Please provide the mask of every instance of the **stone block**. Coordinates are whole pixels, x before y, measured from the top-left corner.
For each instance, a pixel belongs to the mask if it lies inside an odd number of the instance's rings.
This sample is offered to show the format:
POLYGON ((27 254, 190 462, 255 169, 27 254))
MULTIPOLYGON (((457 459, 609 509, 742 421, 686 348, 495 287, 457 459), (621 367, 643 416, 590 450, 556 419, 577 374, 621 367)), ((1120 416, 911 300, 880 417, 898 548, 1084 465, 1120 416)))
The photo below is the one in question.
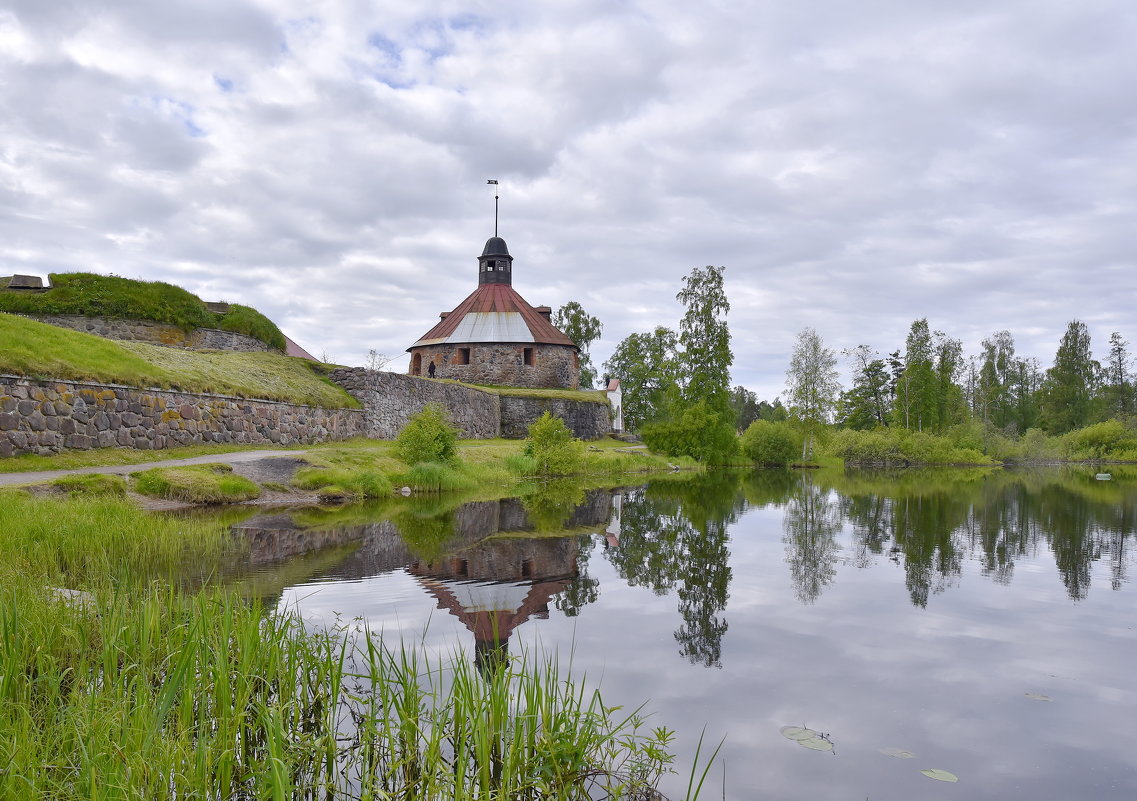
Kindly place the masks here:
POLYGON ((21 417, 17 412, 8 412, 6 413, 0 413, 0 431, 12 431, 18 429, 21 417))
POLYGON ((83 434, 71 434, 65 438, 65 447, 73 449, 90 449, 93 444, 92 438, 83 434))

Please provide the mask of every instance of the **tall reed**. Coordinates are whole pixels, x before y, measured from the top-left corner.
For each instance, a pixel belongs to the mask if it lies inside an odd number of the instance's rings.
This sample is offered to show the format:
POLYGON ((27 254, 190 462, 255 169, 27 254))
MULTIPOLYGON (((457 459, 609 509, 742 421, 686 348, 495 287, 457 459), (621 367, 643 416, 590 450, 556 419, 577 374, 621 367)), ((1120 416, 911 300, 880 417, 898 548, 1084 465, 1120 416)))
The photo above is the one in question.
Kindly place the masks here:
POLYGON ((473 665, 464 655, 432 660, 411 645, 390 646, 368 630, 309 631, 296 614, 271 614, 228 593, 208 592, 192 598, 168 588, 134 596, 109 590, 87 605, 56 604, 26 587, 0 594, 0 761, 0 797, 7 799, 189 798, 356 799, 560 799, 641 798, 670 767, 669 730, 646 730, 639 713, 623 714, 560 670, 555 659, 522 658, 473 665))

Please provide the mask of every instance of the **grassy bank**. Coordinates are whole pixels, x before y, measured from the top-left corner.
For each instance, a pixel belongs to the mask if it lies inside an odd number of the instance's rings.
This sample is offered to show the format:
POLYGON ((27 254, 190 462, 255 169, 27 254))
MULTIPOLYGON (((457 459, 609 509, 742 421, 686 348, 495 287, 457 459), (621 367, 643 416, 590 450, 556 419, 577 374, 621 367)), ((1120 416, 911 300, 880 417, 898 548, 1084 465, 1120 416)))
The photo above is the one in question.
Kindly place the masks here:
POLYGON ((78 272, 49 275, 50 288, 42 292, 5 292, 6 284, 0 287, 0 312, 52 315, 80 315, 151 321, 174 326, 188 333, 199 328, 214 328, 248 335, 260 340, 281 352, 285 349, 285 338, 275 324, 254 309, 233 303, 225 313, 212 313, 200 298, 184 289, 164 282, 151 282, 112 276, 78 272))
POLYGON ((28 594, 5 591, 0 598, 0 747, 6 768, 0 775, 0 795, 6 799, 192 798, 381 798, 462 799, 539 797, 552 799, 639 798, 669 766, 669 731, 645 729, 637 716, 606 705, 550 662, 524 658, 477 672, 465 654, 433 663, 406 646, 385 644, 373 634, 309 633, 295 616, 268 614, 227 594, 209 593, 195 597, 160 591, 99 596, 90 606, 61 604, 28 594))
POLYGON ((218 587, 190 594, 241 554, 223 522, 146 515, 121 498, 85 495, 80 487, 76 495, 52 500, 13 490, 0 492, 0 545, 9 556, 0 567, 0 796, 6 799, 193 798, 549 798, 554 799, 641 798, 669 766, 670 731, 645 728, 639 716, 603 702, 550 660, 523 657, 499 664, 459 654, 433 662, 400 642, 384 642, 372 634, 308 630, 296 615, 275 614, 218 587), (65 603, 54 588, 80 591, 65 603))
POLYGON ((358 408, 359 402, 326 378, 326 367, 312 362, 271 353, 198 352, 138 343, 120 343, 87 334, 40 323, 0 312, 0 372, 36 379, 55 379, 97 382, 257 398, 333 408, 358 408))

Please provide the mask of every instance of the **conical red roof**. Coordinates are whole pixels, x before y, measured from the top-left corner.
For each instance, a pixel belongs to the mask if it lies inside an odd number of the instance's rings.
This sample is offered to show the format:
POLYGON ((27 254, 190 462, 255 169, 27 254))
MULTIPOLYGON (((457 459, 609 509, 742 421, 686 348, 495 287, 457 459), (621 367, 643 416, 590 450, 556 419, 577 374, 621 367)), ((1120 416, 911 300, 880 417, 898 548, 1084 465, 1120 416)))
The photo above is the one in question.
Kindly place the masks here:
POLYGON ((427 345, 494 342, 555 344, 576 347, 570 338, 551 324, 547 318, 524 300, 508 283, 483 283, 451 312, 414 344, 411 348, 427 345))

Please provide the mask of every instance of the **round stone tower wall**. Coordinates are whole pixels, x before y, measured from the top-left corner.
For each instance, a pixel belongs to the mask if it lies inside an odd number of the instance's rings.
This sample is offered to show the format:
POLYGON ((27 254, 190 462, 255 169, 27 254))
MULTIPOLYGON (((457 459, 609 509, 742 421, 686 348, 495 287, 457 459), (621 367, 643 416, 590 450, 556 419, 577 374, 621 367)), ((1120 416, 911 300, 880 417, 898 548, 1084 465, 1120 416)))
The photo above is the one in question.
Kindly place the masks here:
POLYGON ((412 347, 409 375, 415 376, 454 379, 468 383, 535 388, 552 388, 579 389, 579 358, 576 348, 562 345, 533 343, 485 343, 447 344, 412 347), (434 363, 433 377, 429 368, 434 363))

